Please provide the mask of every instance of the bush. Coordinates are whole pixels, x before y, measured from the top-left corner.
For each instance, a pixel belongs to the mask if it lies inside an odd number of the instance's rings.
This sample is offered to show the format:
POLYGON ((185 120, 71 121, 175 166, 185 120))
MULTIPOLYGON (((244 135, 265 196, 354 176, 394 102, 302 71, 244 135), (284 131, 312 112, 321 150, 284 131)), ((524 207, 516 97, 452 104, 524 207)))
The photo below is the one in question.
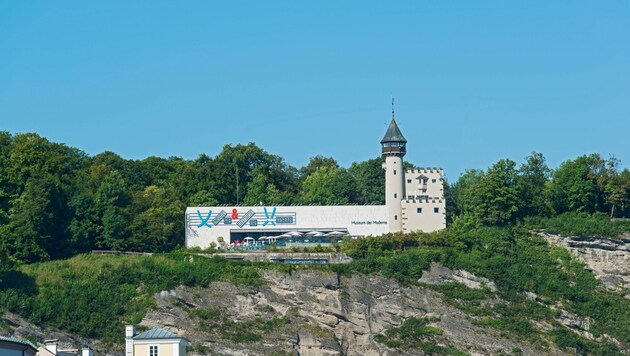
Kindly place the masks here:
MULTIPOLYGON (((71 259, 23 266, 17 271, 6 276, 0 294, 0 305, 38 325, 55 327, 84 337, 99 338, 111 342, 119 340, 125 323, 137 323, 142 319, 148 308, 154 306, 153 294, 162 290, 168 290, 180 285, 205 287, 214 281, 228 281, 238 284, 260 285, 262 281, 261 271, 252 263, 244 261, 228 261, 224 259, 195 257, 192 262, 184 252, 150 256, 109 255, 81 255, 71 259)), ((201 317, 212 317, 210 310, 196 312, 201 317)))
POLYGON ((606 214, 600 213, 593 214, 568 212, 557 216, 548 218, 532 217, 525 219, 525 225, 535 229, 541 229, 553 234, 565 236, 605 237, 612 238, 616 238, 625 233, 630 232, 630 221, 612 221, 606 214))

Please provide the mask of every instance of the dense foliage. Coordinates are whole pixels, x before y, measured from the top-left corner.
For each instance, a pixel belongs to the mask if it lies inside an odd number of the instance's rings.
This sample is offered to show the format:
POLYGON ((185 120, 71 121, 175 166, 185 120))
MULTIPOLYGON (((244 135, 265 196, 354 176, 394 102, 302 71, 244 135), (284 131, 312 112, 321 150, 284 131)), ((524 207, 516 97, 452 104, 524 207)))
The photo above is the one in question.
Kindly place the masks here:
MULTIPOLYGON (((109 151, 90 157, 79 150, 46 140, 34 133, 13 135, 0 131, 0 275, 0 305, 42 325, 50 325, 81 335, 115 340, 121 334, 121 321, 136 323, 153 302, 152 293, 182 284, 204 286, 215 280, 254 284, 261 283, 260 270, 268 265, 210 259, 186 260, 183 254, 168 254, 146 257, 80 255, 93 249, 169 252, 184 244, 183 212, 186 206, 224 204, 383 204, 384 180, 381 157, 353 164, 347 169, 339 166, 333 158, 315 156, 300 170, 285 163, 280 156, 269 154, 254 144, 227 146, 214 158, 203 154, 193 160, 151 157, 141 160, 126 160, 109 151)), ((618 347, 605 341, 606 334, 618 339, 624 348, 630 344, 630 300, 604 290, 598 281, 563 249, 551 247, 531 232, 542 229, 558 234, 616 237, 630 230, 630 221, 611 221, 611 217, 630 217, 630 174, 614 157, 606 160, 595 153, 564 162, 555 171, 547 167, 543 154, 533 153, 520 165, 509 159, 501 159, 486 170, 469 170, 452 184, 444 183, 449 229, 431 234, 390 235, 347 242, 340 247, 355 259, 351 264, 320 267, 342 272, 380 273, 406 284, 415 284, 433 261, 455 269, 464 269, 497 282, 499 297, 506 302, 495 304, 484 303, 492 294, 488 289, 472 290, 456 284, 432 286, 453 303, 476 316, 475 322, 521 336, 553 341, 560 346, 595 354, 614 354, 618 347), (589 332, 605 342, 596 343, 569 332, 557 322, 553 309, 558 307, 593 321, 589 332), (549 323, 552 331, 542 332, 529 321, 533 318, 549 323), (523 297, 526 291, 538 295, 535 301, 523 297)), ((430 332, 424 320, 411 320, 384 337, 407 348, 420 347, 429 353, 434 346, 431 337, 417 344, 413 332, 430 332)), ((227 323, 234 331, 255 326, 227 323)), ((254 325, 262 331, 267 324, 254 325)))
MULTIPOLYGON (((182 215, 186 206, 220 204, 383 204, 384 178, 381 157, 352 164, 348 169, 340 167, 333 158, 315 156, 300 170, 285 163, 282 157, 268 153, 252 143, 245 145, 226 145, 215 158, 202 154, 195 160, 151 157, 141 160, 126 160, 111 152, 104 152, 91 157, 77 149, 49 141, 33 133, 11 135, 7 132, 0 132, 0 256, 3 266, 12 263, 28 263, 66 257, 96 249, 167 252, 183 244, 184 229, 182 215)), ((551 217, 568 212, 605 213, 611 216, 628 216, 630 212, 630 171, 619 169, 620 162, 613 158, 606 160, 594 154, 566 161, 556 170, 549 170, 541 153, 532 153, 519 168, 513 160, 502 159, 486 170, 469 170, 452 184, 444 186, 448 221, 466 226, 499 225, 510 224, 528 217, 551 217)))
MULTIPOLYGON (((377 273, 397 280, 405 285, 416 285, 423 272, 436 262, 453 269, 463 269, 494 281, 499 289, 495 295, 489 288, 474 290, 457 283, 427 286, 442 294, 445 300, 470 314, 474 324, 493 327, 516 338, 527 338, 544 349, 550 343, 591 354, 616 354, 619 346, 607 341, 605 334, 619 340, 623 348, 630 347, 630 301, 621 294, 608 291, 564 249, 548 245, 543 239, 530 232, 531 226, 522 225, 514 227, 483 227, 465 230, 454 227, 435 233, 392 234, 342 242, 339 248, 354 259, 350 264, 303 267, 265 263, 254 263, 194 257, 184 252, 149 256, 80 255, 70 259, 23 265, 6 275, 0 290, 0 306, 21 315, 37 325, 52 326, 80 335, 116 342, 120 337, 124 323, 138 323, 148 308, 155 306, 154 292, 171 289, 178 285, 207 286, 215 280, 255 286, 263 284, 262 269, 272 268, 288 271, 295 268, 319 268, 347 275, 356 272, 368 274, 377 273), (589 331, 594 337, 603 339, 597 342, 583 338, 562 326, 557 319, 560 315, 559 308, 591 321, 589 331), (544 331, 532 322, 547 323, 551 330, 544 331), (527 298, 526 292, 535 293, 536 299, 527 298)), ((220 309, 191 309, 189 314, 210 330, 222 330, 222 337, 239 342, 255 341, 265 329, 288 323, 290 319, 256 320, 246 324, 231 322, 220 309)), ((428 352, 457 354, 456 350, 437 346, 439 331, 427 324, 430 320, 411 320, 378 338, 381 342, 405 348, 420 348, 428 352)))
POLYGON ((67 257, 95 249, 166 252, 184 244, 183 212, 186 206, 221 204, 350 204, 383 202, 384 180, 381 158, 355 163, 348 169, 340 167, 334 159, 318 156, 312 158, 308 165, 299 170, 285 163, 283 158, 266 152, 252 143, 245 145, 226 145, 215 158, 203 154, 193 161, 175 157, 165 158, 149 157, 143 160, 126 160, 111 152, 105 152, 91 157, 77 149, 49 141, 33 133, 13 135, 0 131, 0 259, 4 267, 9 263, 29 263, 67 257))
POLYGON ((138 324, 147 310, 155 304, 154 293, 181 285, 207 287, 212 281, 228 281, 238 284, 258 285, 262 283, 262 275, 259 267, 246 262, 232 262, 218 258, 199 258, 191 259, 181 253, 149 256, 81 255, 68 260, 37 263, 23 266, 7 274, 0 290, 0 307, 15 312, 38 325, 56 327, 69 332, 88 337, 94 337, 113 342, 119 341, 125 323, 138 324))
POLYGON ((621 294, 607 291, 600 282, 564 249, 550 246, 541 238, 529 232, 532 226, 521 225, 516 227, 483 227, 471 229, 450 228, 436 233, 391 234, 383 236, 350 241, 341 246, 355 260, 349 265, 329 267, 344 272, 380 273, 385 276, 394 278, 405 284, 415 284, 432 262, 438 262, 453 269, 462 269, 487 278, 495 282, 498 288, 497 296, 506 302, 495 304, 481 302, 491 297, 489 289, 472 290, 458 284, 449 284, 431 287, 444 294, 446 300, 479 317, 477 323, 491 326, 517 336, 539 340, 549 339, 562 347, 570 347, 593 354, 610 354, 618 349, 614 344, 605 341, 597 343, 582 338, 570 332, 566 333, 556 319, 558 306, 580 317, 592 320, 589 331, 596 337, 609 335, 622 342, 625 348, 630 346, 630 301, 621 294), (532 319, 549 323, 553 328, 551 332, 544 333, 531 324, 532 319), (525 292, 535 293, 536 301, 526 298, 525 292))
POLYGON ((518 169, 515 161, 508 159, 500 160, 486 170, 475 169, 466 171, 454 184, 445 186, 445 194, 449 222, 471 227, 503 225, 511 224, 529 217, 552 217, 566 213, 606 213, 610 218, 619 217, 630 217, 630 171, 626 169, 620 170, 620 161, 612 157, 606 160, 595 154, 581 156, 564 162, 556 170, 552 170, 546 165, 544 156, 540 153, 533 152, 518 169))

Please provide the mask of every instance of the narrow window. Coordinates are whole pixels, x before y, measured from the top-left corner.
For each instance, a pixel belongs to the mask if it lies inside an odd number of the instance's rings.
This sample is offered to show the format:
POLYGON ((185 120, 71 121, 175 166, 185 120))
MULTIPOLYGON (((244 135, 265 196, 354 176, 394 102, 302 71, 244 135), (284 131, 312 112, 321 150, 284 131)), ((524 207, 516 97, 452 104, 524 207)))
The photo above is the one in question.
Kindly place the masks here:
POLYGON ((395 215, 395 220, 397 220, 397 215, 395 215))
POLYGON ((395 198, 397 198, 397 194, 395 192, 394 197, 395 198))
POLYGON ((422 208, 417 208, 417 213, 422 213, 422 208))
POLYGON ((396 175, 396 170, 395 171, 394 169, 393 174, 396 175))
POLYGON ((439 208, 437 207, 434 208, 434 213, 439 213, 439 208))
POLYGON ((158 346, 156 345, 150 345, 149 348, 149 356, 158 356, 158 346))

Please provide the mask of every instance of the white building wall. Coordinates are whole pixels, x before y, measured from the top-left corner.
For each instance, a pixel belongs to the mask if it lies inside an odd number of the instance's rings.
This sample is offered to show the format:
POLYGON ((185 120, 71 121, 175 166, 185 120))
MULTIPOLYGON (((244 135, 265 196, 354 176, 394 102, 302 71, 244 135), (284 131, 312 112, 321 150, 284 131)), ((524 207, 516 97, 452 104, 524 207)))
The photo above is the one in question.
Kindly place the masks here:
POLYGON ((403 158, 396 156, 386 156, 384 165, 385 173, 385 202, 388 209, 388 220, 390 227, 390 232, 398 232, 402 231, 402 221, 401 200, 405 198, 405 173, 403 167, 403 158))
POLYGON ((268 236, 279 235, 284 232, 295 231, 305 232, 314 231, 346 231, 353 236, 381 235, 389 232, 388 215, 388 206, 376 205, 361 206, 246 206, 232 207, 228 206, 218 207, 188 207, 185 214, 186 238, 186 247, 195 247, 208 248, 212 242, 219 244, 217 240, 220 235, 226 242, 230 242, 231 232, 261 232, 268 233, 268 236))
POLYGON ((408 232, 419 231, 430 232, 440 230, 446 228, 446 220, 445 199, 430 199, 428 200, 410 200, 402 201, 403 227, 403 232, 408 232))
POLYGON ((443 188, 444 174, 442 168, 417 168, 419 169, 407 170, 405 174, 406 197, 404 199, 423 199, 430 198, 443 199, 443 188))

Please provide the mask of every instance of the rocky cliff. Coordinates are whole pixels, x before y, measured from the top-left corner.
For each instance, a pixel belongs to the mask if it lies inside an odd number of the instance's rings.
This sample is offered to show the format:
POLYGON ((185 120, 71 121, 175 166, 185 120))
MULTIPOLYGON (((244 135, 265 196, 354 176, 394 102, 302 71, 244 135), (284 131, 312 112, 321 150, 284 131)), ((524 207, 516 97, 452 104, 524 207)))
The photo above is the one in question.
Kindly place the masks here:
MULTIPOLYGON (((287 273, 265 269, 262 284, 255 286, 216 282, 204 288, 181 286, 154 294, 155 303, 140 323, 139 328, 164 327, 185 337, 190 341, 189 355, 403 355, 424 355, 435 351, 455 355, 551 355, 574 354, 574 350, 556 348, 551 340, 522 337, 517 333, 491 327, 491 322, 443 295, 434 287, 455 282, 473 290, 488 291, 480 307, 506 304, 498 296, 500 292, 494 282, 463 270, 452 270, 435 263, 421 277, 418 284, 404 285, 379 275, 341 274, 306 268, 287 273), (395 330, 402 330, 410 321, 416 321, 415 340, 412 346, 397 347, 395 330)), ((627 289, 630 269, 627 262, 629 239, 625 237, 619 240, 572 238, 544 235, 548 242, 569 249, 612 289, 627 289)), ((123 334, 117 344, 111 345, 32 325, 12 313, 4 313, 0 327, 22 337, 30 336, 39 339, 59 338, 63 347, 69 348, 85 345, 92 345, 98 354, 123 355, 123 334)), ((542 321, 532 318, 531 325, 544 334, 552 329, 550 322, 561 325, 569 331, 591 340, 597 340, 589 331, 590 321, 567 312, 557 305, 550 305, 555 314, 552 320, 542 321)), ((542 306, 548 305, 534 293, 525 293, 524 297, 542 306)), ((616 343, 621 344, 608 336, 599 336, 616 343)))
MULTIPOLYGON (((421 350, 393 350, 375 340, 376 336, 401 325, 405 320, 413 317, 429 321, 435 332, 426 341, 442 347, 478 355, 515 353, 528 355, 561 354, 560 350, 540 348, 525 341, 516 341, 492 328, 475 325, 469 315, 443 301, 440 294, 430 289, 419 286, 402 286, 391 280, 376 276, 355 275, 348 277, 315 271, 304 270, 288 274, 272 271, 265 273, 266 285, 259 287, 239 287, 226 283, 214 283, 208 288, 181 287, 157 294, 158 308, 149 312, 141 324, 147 327, 166 326, 189 338, 194 354, 209 353, 219 355, 299 354, 304 355, 373 355, 424 354, 421 350), (194 310, 206 310, 205 317, 194 310), (248 336, 247 332, 261 337, 248 336)), ((475 276, 455 273, 455 279, 465 280, 473 285, 480 282, 475 276)), ((451 270, 443 269, 432 275, 448 276, 453 274, 451 270)))
POLYGON ((601 237, 592 237, 574 236, 566 237, 544 233, 540 233, 549 243, 566 248, 584 264, 597 278, 601 279, 605 286, 610 290, 627 291, 626 298, 630 298, 630 235, 624 235, 617 239, 613 239, 601 237))

